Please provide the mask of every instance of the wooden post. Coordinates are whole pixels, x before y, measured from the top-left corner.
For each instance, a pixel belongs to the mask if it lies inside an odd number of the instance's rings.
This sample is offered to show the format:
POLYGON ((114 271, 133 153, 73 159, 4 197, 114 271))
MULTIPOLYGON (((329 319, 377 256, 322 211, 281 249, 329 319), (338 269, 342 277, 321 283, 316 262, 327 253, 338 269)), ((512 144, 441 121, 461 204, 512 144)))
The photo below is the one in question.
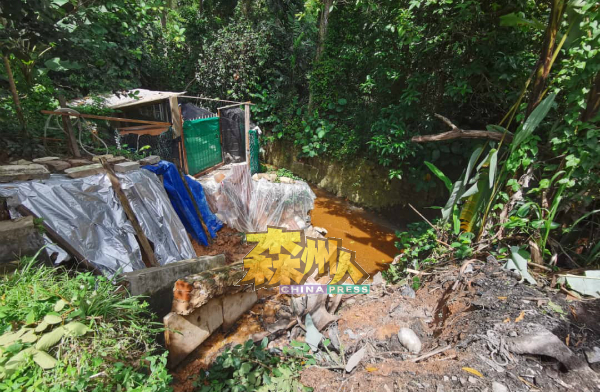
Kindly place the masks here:
POLYGON ((144 233, 142 228, 126 196, 121 187, 120 181, 113 171, 112 169, 105 159, 100 159, 106 171, 112 186, 124 210, 134 229, 143 253, 147 256, 147 260, 143 260, 147 268, 160 266, 156 258, 153 250, 148 239, 144 233))
MULTIPOLYGON (((71 122, 70 117, 66 115, 62 115, 63 128, 67 134, 67 142, 70 150, 74 157, 79 158, 81 157, 81 152, 80 154, 79 148, 72 126, 71 122)), ((58 96, 59 103, 62 108, 67 108, 66 99, 62 94, 58 96)))
POLYGON ((169 101, 171 112, 171 117, 175 136, 177 137, 182 135, 183 121, 178 103, 178 97, 176 96, 169 97, 169 101))
POLYGON ((12 72, 10 65, 10 61, 8 56, 4 54, 3 59, 9 84, 9 89, 10 89, 15 107, 18 120, 21 126, 21 130, 25 136, 29 136, 27 129, 26 122, 23 111, 21 106, 19 97, 18 93, 12 72))
MULTIPOLYGON (((46 223, 44 219, 41 219, 42 222, 41 223, 44 228, 45 232, 50 239, 58 244, 62 248, 79 262, 82 264, 95 275, 102 275, 101 271, 87 260, 86 258, 69 243, 64 239, 46 223)), ((35 219, 40 219, 39 217, 24 205, 20 205, 15 208, 21 215, 26 216, 31 216, 35 219)))
POLYGON ((248 165, 250 168, 250 140, 249 136, 250 124, 250 106, 249 104, 245 104, 245 128, 246 160, 248 165))

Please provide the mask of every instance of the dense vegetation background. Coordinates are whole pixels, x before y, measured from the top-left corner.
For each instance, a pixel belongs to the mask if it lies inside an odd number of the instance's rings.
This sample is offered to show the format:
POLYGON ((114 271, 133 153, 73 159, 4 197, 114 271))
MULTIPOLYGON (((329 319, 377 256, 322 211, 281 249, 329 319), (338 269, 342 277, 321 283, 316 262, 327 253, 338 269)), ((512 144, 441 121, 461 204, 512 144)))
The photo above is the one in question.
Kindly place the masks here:
MULTIPOLYGON (((39 136, 44 119, 38 110, 56 106, 59 93, 71 97, 138 87, 257 102, 253 116, 267 133, 262 142, 279 140, 297 145, 300 157, 342 160, 364 157, 378 164, 391 177, 413 181, 417 190, 443 185, 423 163, 427 161, 456 179, 478 147, 483 148, 476 160, 501 152, 494 159, 492 188, 471 218, 476 221, 468 231, 479 231, 491 227, 488 216, 503 218, 493 224, 504 224, 516 206, 531 202, 540 207, 521 211, 522 225, 541 220, 567 228, 582 217, 587 235, 571 233, 571 251, 598 253, 595 217, 599 180, 598 110, 600 105, 599 5, 593 0, 501 0, 493 2, 466 0, 306 0, 119 0, 103 2, 76 0, 5 0, 0 8, 2 56, 1 134, 24 138, 39 136), (509 135, 503 142, 464 138, 417 144, 410 138, 450 130, 435 114, 445 116, 462 129, 489 130, 509 135), (543 117, 518 145, 510 145, 510 135, 523 128, 524 122, 544 98, 555 97, 543 117), (7 64, 11 68, 23 113, 22 117, 10 92, 7 64), (585 238, 583 251, 574 244, 578 234, 585 238), (509 199, 525 185, 529 189, 516 200, 509 199), (561 204, 553 214, 552 203, 561 204), (502 216, 505 204, 511 208, 502 216)), ((471 194, 462 192, 456 201, 459 207, 471 194)), ((455 227, 462 218, 460 210, 455 210, 455 227)), ((539 227, 527 227, 527 233, 539 231, 539 227)))

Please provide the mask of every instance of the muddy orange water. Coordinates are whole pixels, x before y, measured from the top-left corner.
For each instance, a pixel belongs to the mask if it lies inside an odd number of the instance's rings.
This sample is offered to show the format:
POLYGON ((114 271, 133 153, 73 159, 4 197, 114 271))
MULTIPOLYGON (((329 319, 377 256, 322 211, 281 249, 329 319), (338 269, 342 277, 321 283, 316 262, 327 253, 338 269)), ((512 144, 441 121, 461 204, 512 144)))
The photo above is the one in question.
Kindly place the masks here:
POLYGON ((371 275, 382 269, 385 264, 391 262, 398 251, 394 244, 396 238, 393 229, 384 221, 383 217, 354 206, 344 199, 314 186, 312 188, 317 197, 314 208, 311 214, 311 221, 314 226, 323 227, 328 231, 326 237, 341 238, 343 247, 356 252, 356 261, 371 275))

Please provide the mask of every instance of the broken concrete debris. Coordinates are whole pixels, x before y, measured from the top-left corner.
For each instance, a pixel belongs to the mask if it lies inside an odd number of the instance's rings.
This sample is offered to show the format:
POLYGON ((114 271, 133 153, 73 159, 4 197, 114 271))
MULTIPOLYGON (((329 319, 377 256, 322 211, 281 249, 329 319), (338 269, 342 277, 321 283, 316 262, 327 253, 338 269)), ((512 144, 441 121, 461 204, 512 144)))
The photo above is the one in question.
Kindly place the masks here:
POLYGON ((16 181, 24 181, 40 179, 46 179, 50 177, 50 173, 43 165, 30 163, 23 165, 19 164, 11 165, 4 165, 0 166, 0 183, 6 183, 16 181))
POLYGON ((143 166, 146 165, 153 165, 158 163, 161 159, 160 157, 155 155, 151 155, 151 156, 146 157, 139 160, 139 164, 143 166))
POLYGON ((137 162, 122 162, 124 163, 119 163, 114 165, 114 168, 115 172, 122 173, 126 173, 134 170, 138 170, 140 168, 140 164, 137 162))
POLYGON ((48 156, 46 157, 45 157, 33 159, 33 163, 37 163, 41 164, 45 163, 49 161, 55 160, 59 160, 59 158, 57 157, 52 156, 48 156))
POLYGON ((115 157, 114 156, 113 154, 105 154, 103 155, 97 155, 92 158, 92 161, 95 162, 101 162, 101 160, 107 160, 115 157))
POLYGON ((40 230, 35 225, 33 217, 29 216, 12 220, 6 220, 0 221, 0 263, 10 262, 18 259, 23 256, 34 256, 43 247, 44 243, 40 230))
POLYGON ((600 347, 594 347, 590 349, 586 349, 585 352, 586 358, 589 364, 599 363, 600 361, 600 347))

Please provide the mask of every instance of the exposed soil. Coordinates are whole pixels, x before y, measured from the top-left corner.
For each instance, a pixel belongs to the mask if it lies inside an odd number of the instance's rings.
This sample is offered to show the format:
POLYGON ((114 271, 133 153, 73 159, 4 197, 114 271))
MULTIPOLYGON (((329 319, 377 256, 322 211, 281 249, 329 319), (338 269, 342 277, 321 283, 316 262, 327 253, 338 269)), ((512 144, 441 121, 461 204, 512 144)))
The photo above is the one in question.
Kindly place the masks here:
POLYGON ((235 262, 241 261, 252 248, 254 244, 248 244, 243 241, 243 234, 232 228, 226 225, 224 225, 222 229, 217 233, 217 238, 213 239, 213 242, 209 244, 209 247, 205 247, 194 240, 190 237, 193 246, 197 256, 212 255, 224 254, 228 264, 235 262))

